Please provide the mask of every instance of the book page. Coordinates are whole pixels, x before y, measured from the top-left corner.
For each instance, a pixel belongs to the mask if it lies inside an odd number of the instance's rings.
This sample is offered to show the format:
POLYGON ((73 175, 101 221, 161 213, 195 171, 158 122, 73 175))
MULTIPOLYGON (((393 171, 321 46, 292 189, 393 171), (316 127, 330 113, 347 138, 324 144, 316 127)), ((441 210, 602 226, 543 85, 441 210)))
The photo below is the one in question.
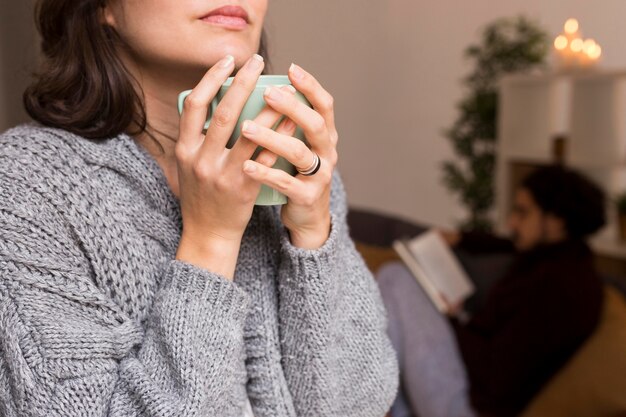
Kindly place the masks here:
POLYGON ((407 242, 408 247, 411 252, 435 288, 446 297, 449 303, 454 304, 463 300, 470 296, 474 291, 474 286, 454 254, 437 231, 431 230, 407 242))
POLYGON ((411 252, 405 241, 399 240, 393 242, 393 247, 417 281, 420 285, 438 310, 443 313, 445 312, 447 307, 438 290, 422 268, 411 252))

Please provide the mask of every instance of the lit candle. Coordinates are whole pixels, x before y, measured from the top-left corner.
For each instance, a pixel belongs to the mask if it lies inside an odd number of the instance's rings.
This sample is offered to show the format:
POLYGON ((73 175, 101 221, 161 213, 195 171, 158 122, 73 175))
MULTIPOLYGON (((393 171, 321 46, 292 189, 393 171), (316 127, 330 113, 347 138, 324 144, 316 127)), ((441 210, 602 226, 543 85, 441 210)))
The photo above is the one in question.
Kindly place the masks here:
POLYGON ((580 29, 580 25, 577 19, 571 18, 564 23, 564 33, 556 37, 554 41, 554 46, 556 54, 557 63, 561 69, 590 68, 599 62, 602 52, 600 45, 593 39, 583 39, 580 29))
POLYGON ((565 33, 569 35, 573 35, 577 34, 579 27, 579 23, 577 19, 571 18, 566 21, 566 22, 564 26, 565 33))
POLYGON ((557 50, 558 51, 562 51, 568 47, 569 43, 569 41, 566 36, 562 35, 560 35, 554 40, 554 45, 557 50))
POLYGON ((598 46, 597 43, 590 51, 588 54, 588 55, 594 62, 594 63, 599 61, 602 53, 602 49, 599 44, 598 46))
POLYGON ((576 38, 570 42, 570 49, 576 54, 580 53, 583 49, 584 43, 582 39, 580 38, 576 38))

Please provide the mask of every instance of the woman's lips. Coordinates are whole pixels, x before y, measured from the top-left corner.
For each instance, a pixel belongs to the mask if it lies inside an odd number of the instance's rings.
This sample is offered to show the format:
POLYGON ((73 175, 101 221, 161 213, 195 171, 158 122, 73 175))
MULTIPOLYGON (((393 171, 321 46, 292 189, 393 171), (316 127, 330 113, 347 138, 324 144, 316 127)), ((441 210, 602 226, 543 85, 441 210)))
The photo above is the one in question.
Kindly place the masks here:
POLYGON ((203 21, 234 29, 243 29, 247 27, 247 22, 243 19, 239 17, 228 16, 224 15, 216 15, 212 16, 209 16, 202 19, 203 21))
POLYGON ((200 19, 206 22, 218 25, 230 29, 237 30, 241 30, 246 28, 248 24, 248 16, 245 10, 238 6, 226 6, 214 10, 200 19))

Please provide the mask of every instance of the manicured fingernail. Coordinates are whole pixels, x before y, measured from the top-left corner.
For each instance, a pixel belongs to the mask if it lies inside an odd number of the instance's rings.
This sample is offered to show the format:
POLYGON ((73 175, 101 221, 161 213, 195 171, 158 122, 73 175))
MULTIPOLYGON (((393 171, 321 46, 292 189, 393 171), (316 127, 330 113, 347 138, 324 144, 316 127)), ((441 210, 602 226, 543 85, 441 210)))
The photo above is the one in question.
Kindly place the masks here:
POLYGON ((278 101, 282 98, 282 94, 279 89, 271 87, 267 87, 264 92, 264 96, 265 96, 273 100, 278 101))
POLYGON ((300 80, 304 78, 304 73, 302 69, 297 65, 293 63, 292 63, 289 69, 289 71, 295 79, 296 79, 300 80))
POLYGON ((256 165, 251 161, 246 161, 243 168, 245 172, 252 173, 256 171, 257 169, 256 165))
POLYGON ((231 55, 227 55, 227 56, 223 58, 221 63, 220 66, 222 68, 227 68, 231 66, 234 61, 234 57, 231 55))
POLYGON ((285 87, 292 93, 296 93, 296 89, 291 85, 286 85, 285 87))
POLYGON ((255 123, 249 120, 245 120, 242 126, 242 130, 244 133, 253 134, 257 132, 258 128, 255 123))
POLYGON ((249 65, 251 69, 257 70, 262 68, 264 60, 262 56, 255 54, 249 62, 249 65))

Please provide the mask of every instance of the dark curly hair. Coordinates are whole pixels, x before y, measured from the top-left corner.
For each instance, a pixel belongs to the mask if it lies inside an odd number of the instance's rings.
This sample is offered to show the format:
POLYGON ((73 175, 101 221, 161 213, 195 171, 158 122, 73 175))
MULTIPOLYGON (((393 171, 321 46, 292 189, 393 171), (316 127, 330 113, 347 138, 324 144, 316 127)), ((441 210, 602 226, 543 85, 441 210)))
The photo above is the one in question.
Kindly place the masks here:
MULTIPOLYGON (((44 125, 64 129, 90 139, 102 139, 115 136, 123 132, 135 135, 146 131, 147 123, 144 99, 141 88, 123 64, 117 54, 117 49, 125 44, 113 28, 100 22, 100 12, 105 0, 38 0, 35 11, 35 21, 42 41, 41 48, 44 56, 39 69, 34 75, 35 79, 23 94, 23 102, 26 110, 33 119, 44 125)), ((265 33, 262 34, 259 53, 267 59, 265 33)))
POLYGON ((584 238, 599 230, 606 223, 605 200, 604 192, 598 186, 578 172, 561 166, 548 166, 540 169, 531 174, 522 182, 521 187, 529 191, 537 204, 545 213, 549 213, 563 220, 567 231, 571 238, 584 238))

